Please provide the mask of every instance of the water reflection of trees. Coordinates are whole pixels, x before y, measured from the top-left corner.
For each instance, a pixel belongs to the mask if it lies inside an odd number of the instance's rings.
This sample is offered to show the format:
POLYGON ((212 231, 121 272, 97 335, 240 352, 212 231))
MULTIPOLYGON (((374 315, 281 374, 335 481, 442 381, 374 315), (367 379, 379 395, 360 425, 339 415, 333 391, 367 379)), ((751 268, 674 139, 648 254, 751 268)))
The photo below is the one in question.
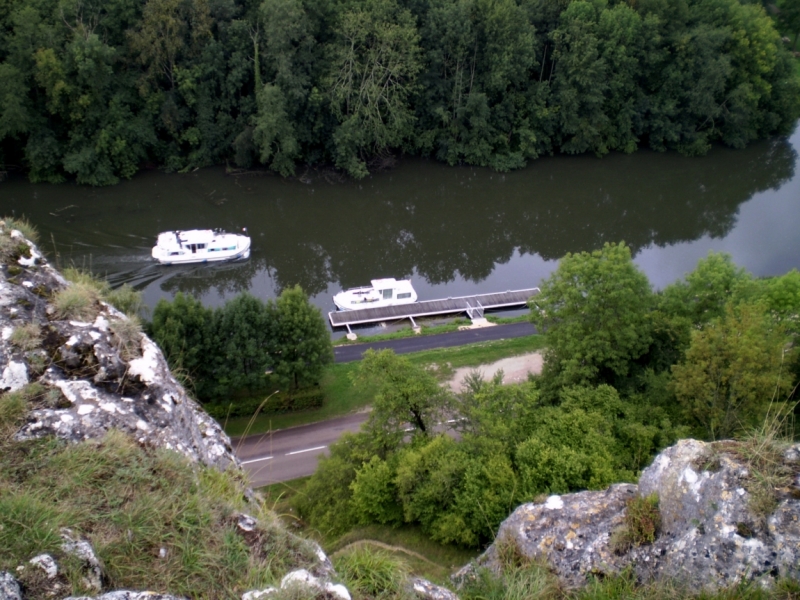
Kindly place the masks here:
POLYGON ((649 153, 616 158, 613 168, 596 159, 582 159, 573 165, 564 160, 543 161, 532 169, 503 176, 483 171, 455 170, 427 165, 421 182, 400 181, 344 202, 301 202, 283 208, 284 218, 276 225, 275 240, 294 240, 290 250, 279 248, 280 243, 266 251, 278 282, 291 285, 303 272, 304 286, 313 293, 324 290, 329 281, 337 281, 344 287, 361 284, 374 276, 407 276, 415 270, 432 283, 443 283, 460 276, 477 282, 490 275, 496 264, 507 262, 516 250, 554 260, 569 252, 595 249, 607 241, 625 240, 636 252, 652 244, 663 246, 697 239, 703 236, 722 237, 734 226, 739 206, 758 192, 778 187, 794 175, 795 152, 786 141, 777 140, 741 151, 720 150, 707 160, 649 153), (306 216, 314 211, 313 226, 306 216))
POLYGON ((253 288, 259 275, 267 271, 277 290, 299 283, 312 296, 325 290, 329 285, 351 287, 380 276, 406 277, 415 272, 435 285, 459 278, 480 282, 517 251, 556 260, 566 253, 597 248, 607 241, 625 240, 636 252, 650 245, 664 246, 708 236, 725 236, 735 224, 739 206, 758 192, 778 187, 794 175, 795 151, 786 140, 772 140, 739 151, 719 149, 700 159, 641 151, 628 156, 541 159, 527 169, 505 175, 468 168, 453 168, 418 160, 403 162, 395 169, 361 182, 331 184, 321 180, 308 185, 270 178, 237 181, 213 170, 185 176, 153 174, 137 178, 101 199, 94 199, 82 188, 49 188, 38 186, 12 186, 0 205, 7 213, 22 207, 48 238, 53 232, 59 240, 91 242, 92 247, 74 246, 75 260, 79 265, 82 254, 96 256, 92 268, 141 288, 156 285, 170 294, 179 290, 199 297, 214 289, 223 296, 253 288), (149 260, 149 246, 158 229, 240 225, 249 225, 255 248, 250 261, 228 265, 159 268, 149 260), (61 207, 74 204, 75 221, 67 226, 61 207), (207 201, 212 194, 229 199, 223 206, 207 201), (161 194, 148 204, 145 200, 154 188, 161 194), (110 246, 129 237, 130 246, 110 246), (197 188, 186 194, 187 181, 197 188))

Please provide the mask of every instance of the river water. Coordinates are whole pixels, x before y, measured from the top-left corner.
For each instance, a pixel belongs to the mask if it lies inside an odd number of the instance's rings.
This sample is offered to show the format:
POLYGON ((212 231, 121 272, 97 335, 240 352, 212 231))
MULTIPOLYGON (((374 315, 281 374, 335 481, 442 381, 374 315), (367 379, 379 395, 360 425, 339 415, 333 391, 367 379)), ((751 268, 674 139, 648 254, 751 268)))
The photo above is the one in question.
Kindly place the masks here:
POLYGON ((355 183, 328 172, 307 171, 292 181, 269 175, 227 175, 221 166, 179 175, 148 171, 114 187, 100 188, 29 183, 20 177, 0 184, 0 214, 26 215, 41 233, 41 246, 61 267, 75 264, 108 278, 114 286, 127 282, 142 290, 148 307, 182 290, 215 307, 245 289, 262 298, 273 298, 286 286, 300 284, 324 312, 334 309, 331 296, 340 289, 362 285, 377 277, 411 278, 422 300, 535 286, 555 268, 560 256, 623 240, 631 245, 637 262, 657 289, 677 280, 711 250, 729 251, 737 263, 760 277, 800 268, 800 177, 797 173, 800 131, 790 137, 759 142, 743 150, 716 148, 706 157, 696 158, 641 150, 631 155, 586 156, 542 158, 521 171, 504 174, 470 167, 450 167, 424 159, 403 159, 393 168, 355 183), (159 231, 195 228, 237 229, 247 227, 254 243, 250 260, 242 263, 170 267, 154 264, 149 253, 159 231))

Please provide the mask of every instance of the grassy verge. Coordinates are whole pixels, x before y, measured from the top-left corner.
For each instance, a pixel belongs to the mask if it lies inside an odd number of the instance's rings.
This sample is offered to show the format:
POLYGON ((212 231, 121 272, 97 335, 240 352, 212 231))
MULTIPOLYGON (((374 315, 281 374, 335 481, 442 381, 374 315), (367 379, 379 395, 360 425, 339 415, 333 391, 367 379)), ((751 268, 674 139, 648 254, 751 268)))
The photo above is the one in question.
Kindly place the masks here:
MULTIPOLYGON (((358 363, 343 363, 329 366, 321 382, 325 398, 323 407, 317 410, 283 414, 261 414, 254 418, 233 418, 224 422, 223 427, 229 435, 236 437, 248 434, 259 434, 274 430, 307 424, 345 415, 365 408, 371 400, 370 390, 352 385, 350 376, 358 367, 358 363)), ((534 335, 506 340, 498 340, 456 347, 431 350, 406 355, 413 363, 425 366, 436 366, 437 374, 443 381, 451 377, 454 369, 491 363, 504 358, 541 350, 545 344, 544 336, 534 335)))
MULTIPOLYGON (((334 346, 354 345, 412 337, 419 335, 432 335, 457 331, 463 326, 469 325, 471 321, 465 318, 457 318, 449 323, 434 325, 427 325, 424 321, 416 320, 421 329, 419 333, 415 332, 410 323, 402 325, 398 330, 392 332, 367 336, 359 335, 357 340, 351 341, 344 337, 334 341, 334 346)), ((498 325, 525 322, 529 320, 527 313, 513 317, 500 317, 492 315, 486 315, 486 319, 490 322, 498 325)))

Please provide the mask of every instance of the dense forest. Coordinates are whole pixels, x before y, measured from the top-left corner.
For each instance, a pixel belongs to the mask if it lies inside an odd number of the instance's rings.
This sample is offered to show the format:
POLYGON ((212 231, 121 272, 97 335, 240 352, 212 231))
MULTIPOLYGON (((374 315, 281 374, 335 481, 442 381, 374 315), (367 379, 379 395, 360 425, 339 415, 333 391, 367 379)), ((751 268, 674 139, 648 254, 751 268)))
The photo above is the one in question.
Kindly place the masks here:
POLYGON ((761 5, 737 0, 160 0, 0 0, 0 165, 0 170, 24 169, 32 181, 58 182, 68 178, 90 185, 110 185, 148 165, 183 171, 222 162, 238 168, 265 166, 283 175, 295 174, 301 164, 332 165, 357 178, 397 151, 433 156, 442 161, 511 169, 546 153, 631 152, 641 146, 701 155, 716 140, 738 148, 757 138, 790 130, 800 112, 800 86, 789 50, 761 5))

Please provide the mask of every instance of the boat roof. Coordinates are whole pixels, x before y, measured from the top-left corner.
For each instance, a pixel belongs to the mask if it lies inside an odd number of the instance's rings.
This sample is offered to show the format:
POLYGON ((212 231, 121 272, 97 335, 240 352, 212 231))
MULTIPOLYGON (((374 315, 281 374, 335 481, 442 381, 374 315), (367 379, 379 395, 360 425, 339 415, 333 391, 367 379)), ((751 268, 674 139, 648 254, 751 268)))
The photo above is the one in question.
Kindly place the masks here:
POLYGON ((378 279, 371 280, 371 284, 374 289, 386 289, 409 290, 413 291, 413 288, 409 280, 397 280, 393 278, 384 278, 378 279))
POLYGON ((159 233, 159 238, 174 241, 176 233, 183 244, 187 244, 208 243, 215 239, 233 235, 240 235, 224 232, 219 230, 203 229, 195 229, 193 230, 179 230, 159 233))

